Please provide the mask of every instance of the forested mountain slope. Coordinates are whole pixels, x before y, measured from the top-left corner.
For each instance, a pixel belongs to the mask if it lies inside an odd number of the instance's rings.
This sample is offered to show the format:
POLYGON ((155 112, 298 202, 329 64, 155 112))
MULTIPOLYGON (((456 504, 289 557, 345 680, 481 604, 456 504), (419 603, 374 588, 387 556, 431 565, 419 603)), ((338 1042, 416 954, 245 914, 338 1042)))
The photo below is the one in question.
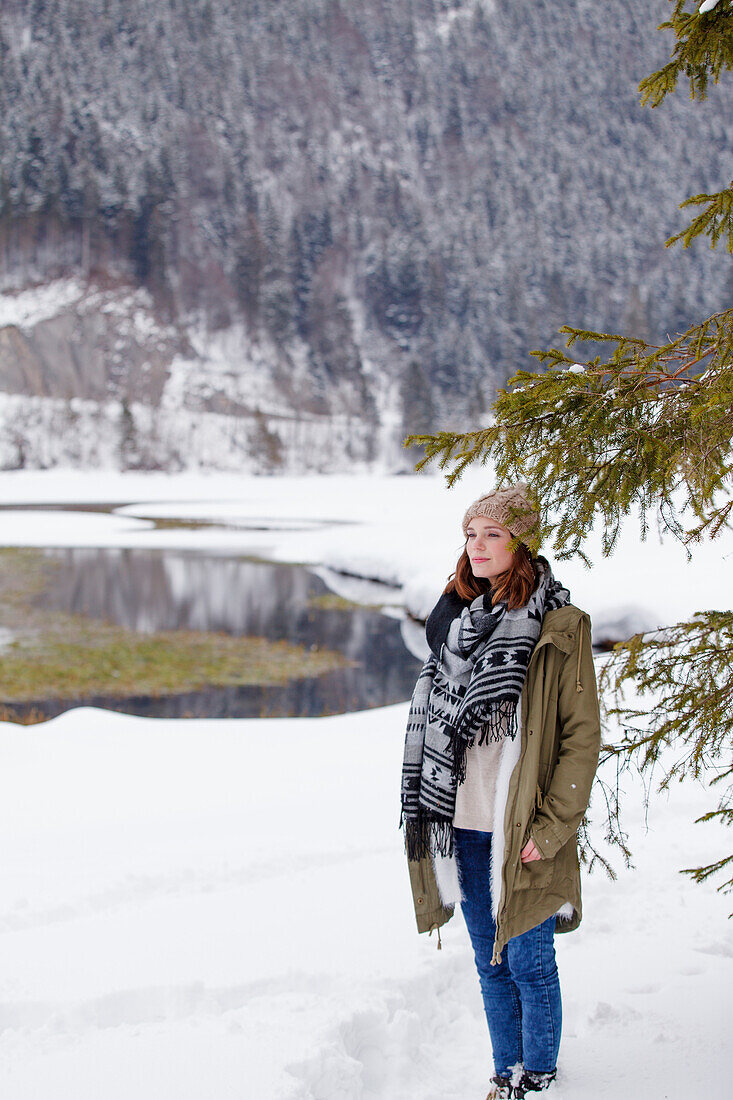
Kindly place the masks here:
MULTIPOLYGON (((654 112, 638 106, 637 81, 664 62, 670 43, 655 27, 669 7, 664 1, 512 0, 4 0, 0 17, 0 287, 10 293, 59 281, 60 310, 18 321, 9 296, 1 313, 0 390, 48 399, 122 402, 144 436, 152 432, 153 410, 166 409, 174 437, 176 409, 242 421, 247 439, 224 462, 235 465, 269 438, 271 466, 305 461, 327 432, 331 460, 368 461, 391 454, 402 429, 466 423, 486 406, 497 386, 566 320, 614 331, 624 324, 648 335, 672 330, 731 297, 721 260, 703 249, 664 251, 663 239, 683 223, 676 205, 689 193, 717 188, 730 177, 731 96, 718 88, 693 117, 682 93, 654 112), (142 292, 122 333, 109 318, 142 292)), ((131 462, 178 462, 163 446, 131 450, 131 462)), ((15 443, 0 462, 19 461, 15 443)), ((28 444, 22 461, 39 460, 28 444)))

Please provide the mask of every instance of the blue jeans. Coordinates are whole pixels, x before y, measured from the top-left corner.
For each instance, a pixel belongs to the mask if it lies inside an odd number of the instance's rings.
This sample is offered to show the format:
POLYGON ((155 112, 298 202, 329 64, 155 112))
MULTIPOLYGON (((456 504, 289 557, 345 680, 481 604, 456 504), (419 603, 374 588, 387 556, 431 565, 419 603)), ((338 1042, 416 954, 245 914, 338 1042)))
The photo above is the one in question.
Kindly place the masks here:
POLYGON ((496 927, 492 914, 490 880, 491 833, 471 830, 454 829, 455 850, 463 896, 462 910, 472 943, 491 1040, 496 1074, 510 1077, 514 1065, 521 1062, 529 1072, 552 1072, 556 1067, 560 1042, 562 1018, 560 987, 554 948, 555 916, 510 941, 502 953, 502 963, 491 966, 496 927))

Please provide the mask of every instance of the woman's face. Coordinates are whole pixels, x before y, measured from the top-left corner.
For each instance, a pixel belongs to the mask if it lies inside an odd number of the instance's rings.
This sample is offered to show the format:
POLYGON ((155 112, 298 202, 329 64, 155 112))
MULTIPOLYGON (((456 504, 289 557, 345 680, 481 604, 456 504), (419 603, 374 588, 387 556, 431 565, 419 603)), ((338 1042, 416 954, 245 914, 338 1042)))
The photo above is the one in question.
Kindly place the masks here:
POLYGON ((484 517, 472 517, 467 530, 466 550, 470 560, 474 576, 492 580, 508 570, 512 566, 513 554, 508 547, 513 538, 511 532, 497 521, 484 517))

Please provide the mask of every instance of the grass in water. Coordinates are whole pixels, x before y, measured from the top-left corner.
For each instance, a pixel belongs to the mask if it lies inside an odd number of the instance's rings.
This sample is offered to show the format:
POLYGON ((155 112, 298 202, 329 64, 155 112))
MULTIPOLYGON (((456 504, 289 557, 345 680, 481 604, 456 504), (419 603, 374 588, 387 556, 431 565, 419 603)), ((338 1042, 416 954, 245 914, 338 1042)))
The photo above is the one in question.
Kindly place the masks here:
POLYGON ((308 606, 322 610, 336 610, 351 611, 355 609, 370 609, 377 610, 376 605, 365 605, 357 603, 334 593, 330 592, 308 598, 308 606))
POLYGON ((120 697, 135 695, 155 696, 200 690, 208 686, 257 685, 267 686, 283 684, 290 680, 315 676, 353 663, 337 652, 255 637, 235 637, 215 632, 169 631, 143 634, 85 616, 44 610, 36 604, 58 565, 38 550, 0 550, 0 626, 13 636, 0 652, 0 698, 5 705, 45 698, 70 699, 96 694, 120 697))

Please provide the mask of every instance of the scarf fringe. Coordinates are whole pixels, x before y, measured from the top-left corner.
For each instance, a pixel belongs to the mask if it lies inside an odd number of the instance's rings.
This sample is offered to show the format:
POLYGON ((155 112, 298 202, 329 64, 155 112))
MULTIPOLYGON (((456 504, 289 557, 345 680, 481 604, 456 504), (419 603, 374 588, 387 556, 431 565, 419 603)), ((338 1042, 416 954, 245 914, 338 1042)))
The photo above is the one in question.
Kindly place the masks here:
POLYGON ((515 738, 517 734, 517 704, 515 700, 506 699, 493 702, 487 707, 481 707, 474 712, 465 716, 460 726, 452 731, 450 745, 453 756, 453 775, 459 785, 466 781, 466 756, 468 749, 476 743, 477 737, 479 746, 492 742, 500 742, 506 737, 515 738))
POLYGON ((417 816, 406 817, 402 815, 401 824, 404 828, 407 856, 410 861, 418 861, 429 856, 439 855, 447 857, 452 856, 454 839, 452 821, 441 819, 431 818, 421 809, 417 816))

